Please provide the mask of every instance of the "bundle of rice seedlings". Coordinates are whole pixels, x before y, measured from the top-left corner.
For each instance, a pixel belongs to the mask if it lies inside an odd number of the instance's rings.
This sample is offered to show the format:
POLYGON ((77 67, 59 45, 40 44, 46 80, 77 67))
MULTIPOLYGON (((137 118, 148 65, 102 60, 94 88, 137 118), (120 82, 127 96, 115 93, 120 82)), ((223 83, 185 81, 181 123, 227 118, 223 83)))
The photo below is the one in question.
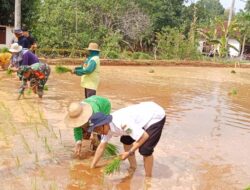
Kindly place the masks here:
POLYGON ((58 64, 55 68, 56 73, 60 74, 68 72, 71 72, 72 70, 70 68, 59 65, 58 64))
POLYGON ((117 157, 113 159, 113 161, 107 165, 104 169, 104 173, 105 175, 109 175, 119 171, 120 169, 121 161, 122 161, 119 157, 118 155, 117 157))
POLYGON ((43 90, 48 91, 48 86, 46 85, 44 85, 43 90))
POLYGON ((118 149, 118 147, 116 145, 109 143, 106 145, 106 147, 104 151, 104 156, 105 158, 109 158, 113 156, 117 156, 119 152, 118 149))

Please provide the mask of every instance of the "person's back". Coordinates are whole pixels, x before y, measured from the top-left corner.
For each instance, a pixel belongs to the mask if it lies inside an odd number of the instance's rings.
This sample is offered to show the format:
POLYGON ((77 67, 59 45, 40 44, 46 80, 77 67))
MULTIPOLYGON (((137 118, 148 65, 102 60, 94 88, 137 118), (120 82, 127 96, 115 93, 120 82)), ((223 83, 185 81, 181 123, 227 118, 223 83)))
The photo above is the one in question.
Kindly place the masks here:
POLYGON ((22 50, 23 55, 22 56, 22 61, 21 65, 27 65, 29 66, 35 63, 38 63, 39 61, 38 57, 30 51, 26 49, 24 50, 22 50))
POLYGON ((153 102, 141 102, 141 103, 133 105, 120 109, 116 111, 111 114, 113 117, 113 122, 121 126, 125 123, 135 124, 138 128, 139 127, 146 129, 149 126, 156 121, 160 120, 165 117, 165 113, 164 109, 157 104, 153 102))

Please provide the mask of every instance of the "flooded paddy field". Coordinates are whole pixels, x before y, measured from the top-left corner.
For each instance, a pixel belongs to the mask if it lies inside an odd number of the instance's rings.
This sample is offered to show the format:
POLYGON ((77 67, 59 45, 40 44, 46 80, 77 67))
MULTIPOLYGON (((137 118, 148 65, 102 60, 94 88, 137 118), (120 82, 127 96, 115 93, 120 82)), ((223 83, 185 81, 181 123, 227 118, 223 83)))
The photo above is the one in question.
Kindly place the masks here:
MULTIPOLYGON (((63 121, 67 107, 71 101, 81 101, 85 95, 80 85, 80 77, 68 73, 60 75, 52 72, 48 82, 48 89, 41 100, 33 94, 25 94, 25 98, 17 101, 17 90, 19 86, 19 81, 14 75, 10 76, 0 70, 0 185, 0 190, 55 190, 59 189, 74 190, 88 189, 107 190, 169 190, 240 190, 250 186, 250 69, 234 69, 236 73, 231 73, 232 68, 179 67, 127 66, 102 66, 101 71, 101 84, 96 94, 109 98, 112 104, 112 111, 134 103, 145 101, 154 101, 164 107, 167 115, 166 123, 160 141, 154 152, 154 161, 153 176, 150 180, 145 178, 142 158, 137 152, 138 167, 133 175, 127 175, 128 161, 123 162, 120 174, 104 177, 103 170, 106 160, 101 161, 99 167, 94 169, 89 168, 93 153, 89 151, 87 140, 83 153, 83 159, 74 159, 72 155, 74 147, 73 130, 66 128, 63 121)), ((113 138, 112 143, 117 144, 123 152, 118 138, 113 138)))

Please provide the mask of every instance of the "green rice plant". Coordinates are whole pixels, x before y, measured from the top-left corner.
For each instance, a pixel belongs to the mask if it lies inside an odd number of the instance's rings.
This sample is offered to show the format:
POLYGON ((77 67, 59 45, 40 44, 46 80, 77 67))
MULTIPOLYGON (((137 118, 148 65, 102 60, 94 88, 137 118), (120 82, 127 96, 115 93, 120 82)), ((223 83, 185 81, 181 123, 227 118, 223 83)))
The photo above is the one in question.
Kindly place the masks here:
POLYGON ((30 88, 28 89, 27 89, 26 93, 27 95, 31 95, 32 91, 30 88))
POLYGON ((6 74, 9 76, 11 76, 13 72, 11 69, 7 69, 6 74))
POLYGON ((234 74, 237 72, 235 70, 231 70, 231 73, 234 74))
POLYGON ((50 131, 49 124, 48 126, 48 121, 44 119, 43 115, 40 109, 38 109, 39 117, 43 125, 47 130, 48 128, 48 131, 50 131))
POLYGON ((38 163, 39 161, 38 153, 36 151, 35 156, 35 163, 38 163))
POLYGON ((24 134, 21 134, 22 141, 26 150, 27 150, 27 152, 31 154, 32 152, 30 147, 27 141, 26 142, 26 138, 22 135, 24 134))
POLYGON ((49 153, 52 152, 52 151, 48 143, 47 138, 46 136, 44 139, 45 147, 49 153))
POLYGON ((59 134, 61 145, 62 143, 62 139, 61 130, 59 128, 59 134))
POLYGON ((52 130, 50 130, 55 138, 58 139, 58 138, 52 126, 51 129, 52 130))
POLYGON ((236 96, 238 94, 237 89, 234 88, 230 90, 232 91, 229 92, 229 96, 230 95, 236 96))
POLYGON ((109 143, 106 145, 106 147, 104 151, 104 156, 105 158, 109 158, 115 156, 117 156, 119 152, 118 147, 116 145, 109 143))
POLYGON ((20 160, 18 156, 16 156, 16 164, 18 168, 19 168, 21 164, 20 165, 20 160))
POLYGON ((58 186, 54 180, 49 186, 49 190, 58 190, 58 186))
POLYGON ((116 157, 112 160, 113 161, 109 163, 104 169, 104 173, 105 175, 109 175, 119 171, 120 170, 121 160, 118 156, 116 157))
POLYGON ((249 186, 244 189, 245 190, 250 190, 250 186, 249 186))
POLYGON ((44 85, 43 89, 44 91, 48 91, 48 86, 46 85, 44 85))
POLYGON ((56 73, 61 74, 65 73, 70 72, 73 70, 71 69, 70 68, 59 65, 56 65, 55 69, 56 73))
POLYGON ((38 139, 40 137, 37 124, 35 124, 36 137, 37 135, 38 139))
POLYGON ((34 180, 32 180, 32 183, 31 181, 32 184, 32 190, 38 190, 36 176, 34 180))

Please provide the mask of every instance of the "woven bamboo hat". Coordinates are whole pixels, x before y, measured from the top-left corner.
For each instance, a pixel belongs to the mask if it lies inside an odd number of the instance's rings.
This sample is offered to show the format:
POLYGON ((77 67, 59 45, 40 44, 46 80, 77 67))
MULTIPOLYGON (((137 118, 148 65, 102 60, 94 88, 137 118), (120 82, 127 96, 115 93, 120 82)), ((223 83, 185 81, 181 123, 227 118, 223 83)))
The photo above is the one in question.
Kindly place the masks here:
POLYGON ((64 121, 67 127, 72 128, 80 127, 81 126, 88 122, 88 121, 91 116, 93 112, 92 108, 89 104, 81 102, 81 103, 78 102, 74 102, 70 104, 68 108, 68 113, 65 118, 64 121))
POLYGON ((96 43, 89 43, 89 45, 87 49, 87 50, 94 51, 102 51, 99 49, 99 45, 96 43))

